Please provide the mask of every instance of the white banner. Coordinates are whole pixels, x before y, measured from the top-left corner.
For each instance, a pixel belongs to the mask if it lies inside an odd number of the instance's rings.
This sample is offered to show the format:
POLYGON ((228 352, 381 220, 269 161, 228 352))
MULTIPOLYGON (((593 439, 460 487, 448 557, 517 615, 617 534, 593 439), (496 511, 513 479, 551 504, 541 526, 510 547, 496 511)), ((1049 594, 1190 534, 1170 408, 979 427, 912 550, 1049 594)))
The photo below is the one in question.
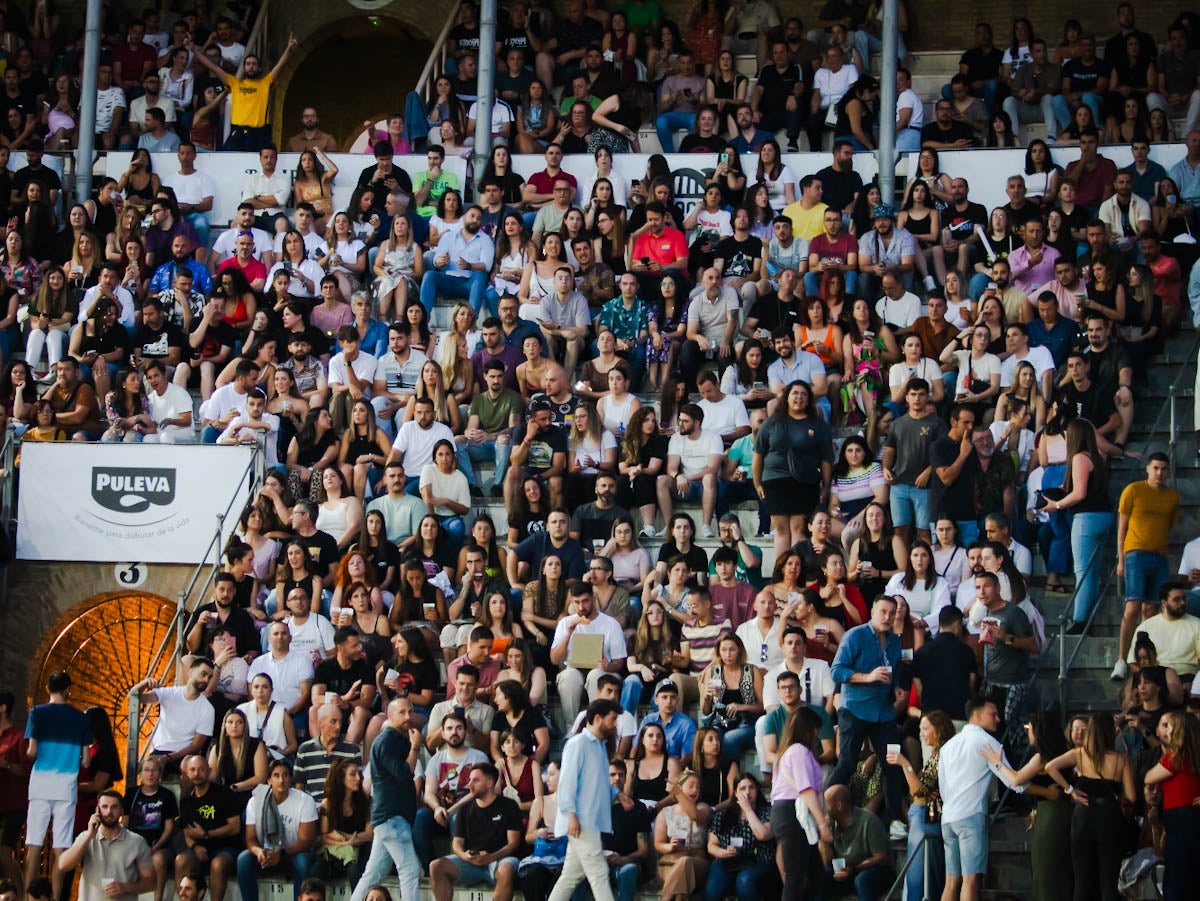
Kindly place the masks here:
POLYGON ((218 516, 227 511, 221 546, 232 532, 249 493, 249 479, 244 477, 253 457, 254 448, 141 444, 30 443, 22 446, 18 514, 17 557, 26 560, 167 563, 201 563, 214 536, 218 516))

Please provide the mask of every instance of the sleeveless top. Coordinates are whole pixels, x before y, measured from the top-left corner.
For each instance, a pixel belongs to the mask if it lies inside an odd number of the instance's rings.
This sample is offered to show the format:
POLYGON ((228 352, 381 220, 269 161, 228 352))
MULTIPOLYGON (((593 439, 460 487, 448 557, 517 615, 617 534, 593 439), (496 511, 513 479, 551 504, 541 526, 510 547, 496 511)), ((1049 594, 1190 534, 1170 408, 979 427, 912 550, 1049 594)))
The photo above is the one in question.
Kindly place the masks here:
POLYGON ((369 436, 356 434, 352 435, 347 454, 348 461, 352 464, 361 456, 375 454, 379 454, 379 448, 376 441, 369 436))
POLYGON ((245 715, 248 723, 247 738, 260 738, 266 745, 268 753, 275 760, 284 759, 283 750, 286 745, 286 735, 283 724, 286 711, 282 704, 272 701, 266 711, 262 713, 256 710, 257 704, 253 701, 249 701, 237 706, 245 715))
POLYGON ((605 403, 605 411, 603 421, 604 427, 612 432, 623 431, 625 425, 629 420, 631 407, 634 395, 628 392, 624 402, 618 405, 613 402, 611 395, 606 395, 604 399, 605 403))
POLYGON ((664 756, 660 773, 656 776, 644 780, 639 773, 640 760, 635 762, 633 783, 632 788, 632 796, 639 801, 651 801, 656 803, 667 796, 667 758, 664 756))
POLYGON ((923 217, 918 218, 914 217, 910 214, 906 220, 905 227, 913 236, 927 236, 932 234, 932 217, 928 214, 923 217))
MULTIPOLYGON (((834 349, 834 334, 831 326, 826 326, 826 333, 824 338, 820 340, 814 352, 819 356, 825 366, 832 366, 832 358, 831 354, 834 349)), ((801 343, 809 341, 809 329, 805 326, 799 326, 801 333, 801 343)))
POLYGON ((1103 464, 1093 460, 1093 466, 1088 478, 1086 494, 1083 500, 1073 508, 1076 513, 1095 512, 1111 512, 1112 508, 1109 499, 1106 473, 1103 464))
POLYGON ((344 504, 338 503, 332 510, 323 504, 319 506, 319 511, 315 528, 328 533, 336 538, 345 532, 348 525, 348 513, 344 504))
POLYGON ((531 275, 529 295, 532 298, 540 298, 554 295, 556 290, 554 282, 554 276, 544 277, 538 274, 536 263, 531 275))

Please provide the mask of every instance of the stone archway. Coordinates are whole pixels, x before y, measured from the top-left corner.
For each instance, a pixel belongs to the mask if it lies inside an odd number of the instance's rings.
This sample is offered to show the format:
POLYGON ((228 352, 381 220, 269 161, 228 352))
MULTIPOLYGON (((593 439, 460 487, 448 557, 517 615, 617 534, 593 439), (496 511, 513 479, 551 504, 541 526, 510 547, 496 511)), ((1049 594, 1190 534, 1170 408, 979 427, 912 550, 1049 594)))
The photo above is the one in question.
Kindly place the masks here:
MULTIPOLYGON (((47 701, 46 680, 51 671, 66 670, 72 679, 71 701, 82 710, 97 705, 109 715, 122 764, 130 726, 127 700, 129 688, 146 677, 153 658, 163 641, 167 640, 167 648, 153 675, 160 679, 165 676, 170 656, 172 625, 177 603, 154 594, 124 591, 100 594, 87 599, 64 613, 44 635, 29 671, 28 692, 29 707, 47 701)), ((157 720, 147 717, 141 724, 141 739, 147 739, 157 720)))

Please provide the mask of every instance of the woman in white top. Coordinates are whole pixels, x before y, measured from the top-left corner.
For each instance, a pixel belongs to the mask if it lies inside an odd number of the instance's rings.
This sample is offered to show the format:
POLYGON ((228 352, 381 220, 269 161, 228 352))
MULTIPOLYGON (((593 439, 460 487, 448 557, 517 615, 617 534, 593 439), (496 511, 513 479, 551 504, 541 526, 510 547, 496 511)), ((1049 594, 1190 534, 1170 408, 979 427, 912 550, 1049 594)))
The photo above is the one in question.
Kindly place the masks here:
POLYGON ((905 571, 896 573, 888 582, 884 593, 890 596, 899 595, 906 598, 915 629, 935 629, 940 610, 951 603, 951 596, 946 581, 940 579, 934 565, 933 552, 928 544, 919 539, 914 541, 909 551, 905 571))
POLYGON ((956 381, 955 402, 974 411, 977 423, 988 425, 994 415, 994 404, 1000 392, 1000 377, 1001 363, 998 357, 986 351, 991 338, 989 328, 981 324, 971 329, 967 329, 957 342, 950 343, 942 352, 941 362, 947 364, 957 361, 959 372, 956 381))
POLYGON ((611 561, 613 565, 612 577, 616 583, 628 590, 631 595, 640 593, 653 568, 649 554, 639 543, 633 522, 629 517, 623 516, 614 521, 610 539, 597 553, 611 561))
POLYGON ((600 417, 592 403, 581 402, 574 413, 568 436, 568 472, 566 486, 566 496, 569 508, 574 509, 576 505, 593 502, 595 479, 600 472, 615 474, 617 470, 617 441, 611 432, 603 429, 600 417))
POLYGON ((337 540, 339 549, 344 550, 359 537, 362 515, 362 504, 348 487, 342 474, 337 466, 329 466, 321 472, 321 488, 318 495, 319 505, 316 528, 331 535, 337 540))
POLYGON ((954 521, 946 517, 940 517, 935 524, 933 549, 934 569, 941 580, 945 582, 951 595, 956 595, 962 580, 971 578, 972 570, 966 550, 960 543, 958 529, 954 521))
POLYGON ((272 758, 276 760, 293 757, 299 745, 296 737, 294 723, 283 705, 272 700, 273 686, 271 676, 260 672, 250 681, 249 688, 250 700, 237 706, 247 718, 247 735, 251 738, 261 738, 272 758))
POLYGON ((367 268, 367 257, 365 244, 354 236, 350 219, 346 212, 342 211, 335 214, 330 224, 326 237, 326 242, 330 249, 329 254, 319 259, 320 264, 338 279, 339 288, 343 296, 349 297, 357 290, 361 283, 367 268))
POLYGON ((909 334, 904 339, 902 347, 903 359, 889 367, 889 389, 892 403, 903 406, 907 383, 914 378, 920 378, 929 383, 931 399, 935 403, 940 403, 944 397, 944 387, 941 368, 934 360, 922 356, 923 349, 920 337, 915 334, 909 334))
POLYGON ((565 264, 569 265, 561 236, 556 232, 544 234, 540 255, 526 264, 518 291, 518 296, 522 306, 521 317, 536 321, 537 317, 536 311, 531 312, 528 307, 539 307, 543 297, 551 296, 555 293, 554 274, 557 269, 565 264))
POLYGON ((375 280, 373 287, 374 296, 377 302, 381 321, 388 322, 393 319, 393 311, 397 314, 406 308, 409 296, 416 298, 424 271, 424 261, 420 248, 413 239, 410 221, 404 216, 395 216, 392 221, 392 232, 379 246, 373 269, 375 280))
POLYGON ((792 170, 781 162, 781 153, 778 142, 773 139, 766 142, 760 149, 757 181, 767 186, 772 209, 778 214, 788 205, 796 201, 796 190, 797 180, 792 170))
POLYGON ((466 534, 463 518, 470 510, 471 500, 468 480, 458 468, 454 446, 449 440, 441 439, 435 444, 433 452, 433 463, 424 465, 420 474, 419 488, 422 499, 448 535, 452 547, 460 546, 466 534))
POLYGON ((1047 143, 1040 139, 1033 139, 1027 147, 1024 177, 1026 184, 1026 202, 1041 204, 1047 197, 1052 199, 1058 196, 1057 188, 1061 170, 1054 162, 1047 143))
POLYGON ((267 276, 267 284, 273 284, 275 274, 282 271, 289 274, 288 294, 297 297, 312 298, 316 297, 321 280, 325 274, 321 264, 308 258, 303 236, 294 229, 285 233, 282 243, 282 252, 279 260, 272 267, 267 276))
POLYGON ((462 199, 460 193, 454 189, 447 189, 438 200, 435 214, 429 219, 429 247, 435 247, 443 235, 461 232, 462 225, 462 199))
POLYGON ((598 412, 604 428, 618 440, 623 437, 626 425, 634 412, 640 408, 640 400, 630 392, 630 375, 628 364, 621 360, 608 371, 609 392, 601 397, 598 402, 598 412))
POLYGON ((179 47, 172 52, 170 66, 161 68, 159 74, 161 83, 160 94, 175 103, 177 115, 182 114, 191 106, 194 92, 194 75, 190 68, 191 52, 185 47, 179 47))
POLYGON ((976 306, 969 296, 963 294, 961 279, 956 270, 949 270, 944 283, 944 292, 947 305, 946 319, 960 331, 976 320, 978 313, 976 306))
POLYGON ((594 153, 595 170, 584 177, 579 184, 580 190, 578 197, 590 199, 593 195, 593 187, 598 179, 607 179, 611 185, 612 193, 611 202, 626 208, 629 189, 629 180, 612 169, 613 153, 606 147, 597 147, 594 153))
POLYGON ((529 239, 520 213, 514 211, 505 214, 501 227, 501 231, 495 242, 495 259, 492 271, 492 285, 487 292, 489 313, 495 316, 501 296, 516 296, 520 293, 526 268, 537 256, 537 249, 529 239))

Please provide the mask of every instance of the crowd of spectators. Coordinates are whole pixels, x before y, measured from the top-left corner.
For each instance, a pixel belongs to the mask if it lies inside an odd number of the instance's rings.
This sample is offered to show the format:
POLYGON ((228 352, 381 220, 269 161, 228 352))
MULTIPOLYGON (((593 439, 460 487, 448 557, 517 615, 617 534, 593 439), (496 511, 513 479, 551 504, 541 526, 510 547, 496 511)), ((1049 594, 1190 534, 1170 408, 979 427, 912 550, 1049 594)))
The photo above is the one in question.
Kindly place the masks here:
POLYGON ((56 672, 23 729, 13 724, 14 696, 0 691, 0 895, 59 896, 75 868, 88 899, 163 892, 222 901, 231 882, 251 901, 264 873, 290 874, 300 901, 322 901, 325 880, 350 880, 354 901, 385 901, 392 868, 408 901, 424 876, 440 901, 458 884, 563 901, 585 877, 595 896, 628 898, 652 880, 665 898, 880 896, 895 879, 889 842, 909 843, 908 897, 976 898, 986 873, 992 777, 1037 808, 1031 847, 1037 897, 1114 897, 1123 856, 1165 861, 1165 898, 1189 896, 1200 835, 1200 538, 1172 566, 1170 542, 1181 504, 1161 452, 1143 459, 1146 478, 1116 492, 1108 462, 1127 455, 1140 389, 1166 338, 1200 318, 1195 209, 1200 185, 1200 27, 1181 15, 1161 51, 1123 3, 1101 60, 1094 37, 1072 22, 1052 54, 1020 18, 1005 52, 984 23, 927 125, 907 71, 898 74, 897 145, 921 153, 899 209, 854 171, 853 152, 876 148, 880 7, 828 3, 808 30, 766 1, 693 4, 683 35, 652 0, 629 0, 619 10, 568 0, 560 18, 516 0, 502 18, 491 153, 475 193, 444 165, 473 130, 479 17, 466 2, 424 123, 389 116, 346 210, 333 205, 334 143, 310 106, 286 149, 301 153, 295 177, 280 171, 266 100, 294 39, 270 70, 240 44, 246 16, 107 19, 100 70, 101 148, 136 148, 128 171, 64 212, 43 151, 70 148, 79 53, 62 54, 58 106, 38 120, 52 35, 14 25, 4 92, 15 109, 0 142, 29 160, 0 187, 10 209, 0 261, 9 306, 0 324, 0 406, 23 440, 255 444, 265 453, 266 483, 242 513, 209 596, 190 613, 179 679, 131 687, 158 717, 138 772, 125 774, 106 711, 71 707, 69 675, 56 672), (1047 592, 1074 599, 1066 632, 1087 634, 1113 539, 1124 595, 1111 709, 1063 723, 1041 709, 1033 675, 1056 625, 1041 610, 1047 592), (940 169, 939 149, 1013 144, 1040 117, 1048 138, 1029 142, 1023 172, 1000 172, 1009 202, 990 211, 971 200, 967 179, 940 169), (715 161, 699 203, 685 212, 663 155, 629 182, 612 165, 652 120, 662 145, 715 161), (195 166, 197 152, 216 149, 228 123, 227 148, 259 153, 232 222, 211 221, 216 184, 195 166), (778 130, 790 151, 832 139, 828 165, 798 173, 783 159, 778 130), (1186 156, 1168 171, 1149 157, 1185 115, 1186 156), (511 152, 544 154, 545 168, 522 180, 511 152), (752 92, 733 55, 754 52, 761 67, 752 92), (561 165, 583 152, 596 164, 582 184, 561 165), (1134 163, 1118 171, 1103 145, 1130 145, 1134 163), (155 173, 151 152, 175 151, 179 166, 155 173), (1082 155, 1064 169, 1052 149, 1071 142, 1082 155), (395 157, 423 151, 426 169, 406 170, 395 157), (51 887, 39 882, 49 829, 51 887), (224 90, 238 99, 222 124, 224 90))

